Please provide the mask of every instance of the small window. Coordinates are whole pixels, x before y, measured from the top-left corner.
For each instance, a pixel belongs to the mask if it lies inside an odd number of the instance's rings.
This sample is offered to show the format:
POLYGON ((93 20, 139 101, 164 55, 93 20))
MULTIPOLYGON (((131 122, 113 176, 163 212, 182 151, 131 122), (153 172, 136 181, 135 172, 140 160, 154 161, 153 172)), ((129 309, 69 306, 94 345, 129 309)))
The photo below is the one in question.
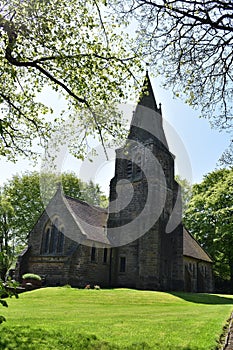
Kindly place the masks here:
POLYGON ((96 261, 96 248, 94 245, 91 249, 91 260, 92 262, 96 261))
POLYGON ((141 168, 137 166, 136 171, 136 176, 141 176, 142 172, 141 168))
POLYGON ((132 162, 130 161, 128 161, 127 166, 127 178, 131 178, 132 176, 132 162))
POLYGON ((106 248, 104 248, 103 255, 103 263, 105 263, 106 265, 107 261, 108 249, 106 248))
POLYGON ((142 159, 141 155, 138 155, 136 159, 137 164, 135 164, 136 168, 136 176, 140 176, 142 173, 141 167, 142 165, 141 166, 142 159))
POLYGON ((125 272, 126 270, 126 258, 124 257, 120 257, 120 272, 125 272))

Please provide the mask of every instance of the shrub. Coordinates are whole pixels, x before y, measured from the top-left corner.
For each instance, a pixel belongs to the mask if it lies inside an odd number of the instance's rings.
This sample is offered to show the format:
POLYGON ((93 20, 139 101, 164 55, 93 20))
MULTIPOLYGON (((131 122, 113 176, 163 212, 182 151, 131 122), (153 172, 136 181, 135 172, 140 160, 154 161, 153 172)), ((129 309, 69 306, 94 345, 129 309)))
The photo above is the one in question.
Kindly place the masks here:
MULTIPOLYGON (((6 286, 0 279, 0 305, 5 306, 3 307, 8 307, 8 305, 6 301, 4 300, 3 299, 14 296, 17 298, 18 298, 18 296, 16 292, 16 288, 17 284, 14 282, 8 281, 8 286, 6 286)), ((0 316, 0 324, 7 320, 5 318, 5 317, 1 315, 0 316)))
POLYGON ((28 279, 32 279, 35 280, 40 281, 42 280, 40 276, 36 274, 31 273, 27 273, 23 275, 22 278, 24 280, 28 279))

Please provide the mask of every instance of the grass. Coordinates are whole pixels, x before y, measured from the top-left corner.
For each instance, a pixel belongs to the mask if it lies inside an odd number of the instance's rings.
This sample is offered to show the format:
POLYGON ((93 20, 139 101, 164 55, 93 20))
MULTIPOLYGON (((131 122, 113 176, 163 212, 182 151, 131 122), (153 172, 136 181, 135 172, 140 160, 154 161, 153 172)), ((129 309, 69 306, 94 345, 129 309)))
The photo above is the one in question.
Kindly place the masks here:
POLYGON ((18 300, 13 298, 8 301, 8 309, 2 308, 0 314, 4 314, 7 319, 6 325, 0 327, 0 349, 35 349, 39 350, 66 349, 99 349, 103 350, 114 349, 129 349, 140 350, 144 349, 163 350, 211 350, 215 349, 222 330, 233 309, 233 296, 202 294, 176 293, 168 293, 148 291, 139 291, 126 289, 106 290, 83 290, 61 287, 45 288, 21 294, 18 300))

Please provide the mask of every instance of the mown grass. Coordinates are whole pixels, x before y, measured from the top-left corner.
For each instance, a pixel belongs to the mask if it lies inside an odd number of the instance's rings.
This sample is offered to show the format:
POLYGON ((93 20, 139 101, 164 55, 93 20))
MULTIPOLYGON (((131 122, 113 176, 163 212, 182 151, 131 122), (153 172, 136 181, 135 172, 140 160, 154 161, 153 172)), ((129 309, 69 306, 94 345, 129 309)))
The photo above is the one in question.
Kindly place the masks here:
POLYGON ((233 308, 233 296, 221 296, 204 294, 167 293, 148 291, 139 291, 126 289, 106 290, 83 290, 60 287, 36 290, 22 294, 18 300, 12 298, 8 302, 9 306, 7 310, 2 308, 1 312, 7 319, 6 325, 0 327, 1 338, 0 343, 0 349, 41 349, 46 350, 51 349, 100 349, 104 350, 115 349, 129 349, 140 350, 144 349, 163 350, 210 350, 215 349, 224 325, 233 308))

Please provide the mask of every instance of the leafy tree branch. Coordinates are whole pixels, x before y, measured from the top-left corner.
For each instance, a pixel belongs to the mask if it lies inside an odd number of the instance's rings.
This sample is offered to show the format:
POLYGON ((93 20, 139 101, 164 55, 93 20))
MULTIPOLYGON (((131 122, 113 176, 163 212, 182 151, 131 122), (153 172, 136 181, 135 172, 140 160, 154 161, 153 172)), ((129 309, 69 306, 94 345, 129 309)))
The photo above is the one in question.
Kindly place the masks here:
MULTIPOLYGON (((111 5, 121 19, 130 23, 133 18, 137 27, 136 43, 141 47, 144 57, 157 74, 162 76, 164 86, 172 88, 175 96, 182 98, 193 107, 201 110, 201 116, 207 118, 213 127, 231 133, 232 129, 233 113, 232 115, 233 75, 232 71, 233 65, 232 47, 233 43, 233 5, 232 1, 211 0, 207 1, 159 0, 150 1, 142 0, 129 0, 123 1, 111 0, 111 5)), ((232 153, 230 146, 226 154, 232 153)))
MULTIPOLYGON (((108 16, 104 15, 105 1, 78 1, 70 0, 67 7, 67 2, 55 0, 49 1, 42 0, 33 2, 14 0, 2 2, 0 13, 0 68, 1 82, 0 86, 2 93, 0 99, 1 119, 6 121, 13 126, 16 132, 5 135, 4 123, 2 127, 2 132, 0 142, 0 153, 14 160, 17 154, 29 154, 32 140, 38 138, 42 141, 50 137, 52 126, 56 129, 63 120, 63 116, 54 116, 55 124, 46 122, 44 116, 52 111, 37 101, 38 94, 42 91, 44 86, 48 86, 65 97, 68 104, 68 114, 77 118, 81 109, 88 109, 93 122, 89 124, 89 134, 98 133, 102 144, 105 138, 102 126, 107 125, 111 132, 115 135, 114 116, 110 120, 96 113, 96 106, 102 105, 102 115, 109 105, 113 105, 128 97, 128 93, 134 89, 141 67, 141 63, 130 47, 130 41, 119 34, 118 28, 114 29, 114 15, 108 16), (25 140, 20 141, 22 132, 25 140), (20 119, 24 115, 24 123, 20 119)), ((86 127, 85 121, 79 119, 80 126, 86 127)))

